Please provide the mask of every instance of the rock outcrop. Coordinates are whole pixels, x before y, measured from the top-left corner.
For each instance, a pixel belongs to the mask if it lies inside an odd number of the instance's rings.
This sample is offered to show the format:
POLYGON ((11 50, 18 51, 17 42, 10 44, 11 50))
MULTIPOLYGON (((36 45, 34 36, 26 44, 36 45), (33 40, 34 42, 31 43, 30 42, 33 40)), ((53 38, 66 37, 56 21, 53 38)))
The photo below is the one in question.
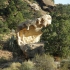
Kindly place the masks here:
POLYGON ((42 14, 40 15, 44 15, 48 13, 48 12, 52 12, 52 10, 53 10, 55 5, 53 1, 54 0, 36 0, 36 2, 32 3, 32 2, 28 0, 23 0, 26 2, 27 2, 30 7, 34 10, 36 11, 34 12, 38 11, 42 14))
POLYGON ((28 57, 32 57, 36 54, 34 53, 42 53, 43 50, 44 52, 44 44, 42 43, 38 43, 40 40, 41 35, 43 34, 41 30, 42 28, 47 26, 51 24, 52 19, 50 15, 45 15, 41 17, 33 20, 28 20, 18 25, 16 33, 17 35, 17 39, 19 47, 20 47, 24 54, 26 58, 28 57))
POLYGON ((52 1, 54 0, 42 0, 42 1, 46 6, 50 5, 51 6, 55 6, 54 2, 52 1))
POLYGON ((36 11, 39 11, 40 8, 37 3, 32 3, 32 2, 28 0, 24 0, 29 4, 30 7, 36 11))
POLYGON ((49 7, 54 7, 55 5, 53 1, 51 0, 36 0, 39 4, 40 6, 43 10, 48 8, 49 7))

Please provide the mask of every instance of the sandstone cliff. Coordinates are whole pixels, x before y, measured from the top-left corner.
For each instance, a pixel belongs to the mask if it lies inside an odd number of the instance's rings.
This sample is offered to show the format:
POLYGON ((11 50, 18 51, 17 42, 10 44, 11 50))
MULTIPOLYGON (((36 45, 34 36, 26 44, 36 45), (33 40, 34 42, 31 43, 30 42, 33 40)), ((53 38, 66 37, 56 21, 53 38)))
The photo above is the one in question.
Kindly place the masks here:
POLYGON ((45 12, 51 12, 53 9, 55 5, 53 1, 51 0, 37 0, 33 2, 29 0, 23 0, 26 1, 30 6, 30 7, 36 11, 41 11, 39 12, 43 15, 47 13, 45 12))
POLYGON ((21 23, 21 24, 18 25, 16 33, 17 35, 17 41, 19 46, 23 52, 25 56, 25 58, 30 57, 32 57, 37 53, 41 54, 44 50, 44 43, 39 43, 42 33, 43 34, 41 30, 42 28, 48 26, 50 23, 51 25, 52 17, 49 15, 48 14, 45 10, 44 12, 44 6, 48 8, 49 8, 49 6, 53 7, 54 5, 53 1, 49 0, 35 0, 38 1, 34 3, 29 0, 23 0, 28 3, 28 5, 33 9, 31 10, 35 10, 35 13, 37 11, 41 13, 42 16, 38 18, 26 20, 26 21, 21 23))
POLYGON ((32 57, 37 53, 41 54, 44 50, 44 44, 40 43, 39 43, 41 35, 43 34, 41 30, 42 28, 47 26, 51 24, 52 19, 50 15, 43 15, 42 17, 32 20, 27 20, 24 22, 18 25, 16 33, 17 33, 17 41, 19 46, 23 52, 25 56, 25 58, 32 56, 30 57, 32 57), (32 54, 32 55, 31 56, 31 54, 32 54))

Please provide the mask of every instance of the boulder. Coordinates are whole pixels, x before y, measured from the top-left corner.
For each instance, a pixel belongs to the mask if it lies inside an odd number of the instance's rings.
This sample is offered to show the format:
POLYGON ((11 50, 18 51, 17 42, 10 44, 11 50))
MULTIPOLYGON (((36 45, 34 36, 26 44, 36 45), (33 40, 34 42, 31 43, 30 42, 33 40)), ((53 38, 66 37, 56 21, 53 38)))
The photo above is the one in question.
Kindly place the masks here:
POLYGON ((32 58, 37 54, 43 54, 44 52, 44 43, 40 42, 38 43, 28 44, 24 45, 23 49, 26 53, 25 54, 28 58, 32 58))
POLYGON ((32 20, 28 20, 24 22, 22 22, 22 23, 18 25, 16 32, 17 40, 19 46, 23 52, 26 58, 29 57, 33 57, 34 55, 38 53, 43 53, 41 52, 45 50, 43 50, 44 48, 44 44, 43 43, 39 43, 40 39, 40 38, 43 33, 41 30, 42 28, 47 26, 51 24, 52 19, 50 15, 43 15, 42 17, 32 20))
POLYGON ((32 6, 30 7, 36 11, 38 11, 40 9, 38 5, 39 4, 33 3, 29 5, 32 6))
POLYGON ((50 11, 51 9, 52 11, 55 5, 53 1, 54 0, 36 0, 39 4, 42 9, 42 10, 47 11, 51 12, 50 11))
POLYGON ((42 1, 46 6, 50 5, 51 6, 55 6, 54 2, 51 0, 42 0, 42 1))

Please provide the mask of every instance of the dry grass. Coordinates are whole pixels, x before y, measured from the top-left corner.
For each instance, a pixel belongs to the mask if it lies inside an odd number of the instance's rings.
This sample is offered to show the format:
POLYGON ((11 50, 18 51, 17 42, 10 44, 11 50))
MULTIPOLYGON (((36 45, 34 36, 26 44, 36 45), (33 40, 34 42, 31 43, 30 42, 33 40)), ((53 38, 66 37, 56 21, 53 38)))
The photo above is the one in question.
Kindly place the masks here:
POLYGON ((0 59, 2 59, 9 60, 13 58, 12 52, 1 50, 0 51, 0 59))

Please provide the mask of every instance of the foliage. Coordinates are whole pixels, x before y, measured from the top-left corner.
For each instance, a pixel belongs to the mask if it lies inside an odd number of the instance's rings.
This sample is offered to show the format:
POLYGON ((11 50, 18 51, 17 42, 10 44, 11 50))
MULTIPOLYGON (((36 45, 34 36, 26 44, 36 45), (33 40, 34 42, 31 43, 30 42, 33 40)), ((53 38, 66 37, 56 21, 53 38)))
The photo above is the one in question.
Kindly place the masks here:
POLYGON ((53 0, 52 0, 53 2, 55 1, 53 0))
POLYGON ((60 70, 66 70, 70 69, 70 57, 69 59, 63 60, 61 62, 61 66, 60 70))
POLYGON ((22 68, 19 70, 55 70, 56 66, 54 62, 54 61, 53 57, 52 57, 48 55, 45 54, 41 55, 36 55, 32 60, 31 62, 29 59, 27 63, 27 61, 23 62, 20 68, 22 68), (50 60, 50 61, 49 62, 49 60, 50 60))
POLYGON ((65 57, 70 56, 69 52, 70 54, 70 42, 69 44, 70 40, 70 14, 66 13, 69 11, 68 7, 69 9, 70 5, 64 5, 60 4, 56 6, 56 9, 55 7, 53 12, 51 12, 52 18, 52 24, 46 28, 44 30, 43 28, 44 35, 43 33, 42 40, 45 41, 46 41, 45 46, 46 53, 53 54, 54 55, 55 53, 58 57, 58 55, 61 56, 65 57))
MULTIPOLYGON (((55 54, 56 52, 57 55, 65 57, 70 56, 70 42, 69 44, 70 40, 70 4, 65 5, 60 4, 56 5, 53 9, 53 10, 50 14, 52 17, 52 24, 44 29, 43 30, 44 33, 41 39, 42 41, 46 41, 45 45, 45 49, 46 53, 53 54, 55 54)), ((0 34, 6 33, 10 32, 11 29, 16 29, 17 25, 21 23, 22 22, 23 22, 28 19, 34 19, 40 16, 41 15, 40 12, 37 12, 31 9, 31 7, 27 4, 29 3, 27 3, 23 0, 0 0, 0 34)), ((33 0, 29 0, 32 2, 36 2, 36 0, 35 1, 33 0)))
POLYGON ((0 57, 0 64, 8 62, 3 56, 1 59, 0 57))
POLYGON ((7 23, 6 22, 2 22, 0 19, 0 33, 9 32, 9 30, 7 26, 7 23))
MULTIPOLYGON (((6 31, 8 29, 9 30, 9 29, 16 29, 17 25, 20 24, 21 22, 24 22, 26 19, 32 19, 40 16, 40 13, 39 12, 35 12, 34 10, 31 9, 31 7, 29 7, 28 3, 25 2, 25 1, 19 0, 17 1, 17 0, 10 0, 8 1, 8 0, 5 0, 4 1, 2 0, 0 1, 0 15, 2 17, 2 19, 4 19, 4 21, 1 22, 0 20, 0 23, 4 24, 3 23, 6 24, 7 26, 4 25, 6 27, 6 31), (2 3, 8 3, 7 6, 5 6, 5 9, 3 5, 6 5, 2 3)), ((2 29, 3 30, 3 29, 2 29)), ((0 30, 1 31, 1 30, 0 30)), ((3 31, 2 32, 3 32, 3 31)))
POLYGON ((7 7, 8 3, 8 0, 0 0, 0 9, 7 7))
POLYGON ((20 68, 20 70, 35 70, 34 63, 30 61, 26 61, 24 62, 23 62, 20 68))
POLYGON ((19 69, 21 65, 19 62, 15 62, 11 63, 8 64, 10 64, 9 67, 4 68, 1 70, 19 70, 19 69))
POLYGON ((6 43, 6 45, 4 45, 4 49, 7 50, 11 51, 12 53, 13 51, 13 56, 16 57, 16 56, 20 56, 20 53, 22 55, 23 54, 18 45, 15 37, 14 36, 13 34, 11 37, 11 38, 8 39, 6 43))
POLYGON ((33 59, 32 61, 35 63, 36 70, 55 70, 56 66, 54 62, 53 56, 52 58, 50 55, 42 54, 44 55, 36 55, 33 59))

